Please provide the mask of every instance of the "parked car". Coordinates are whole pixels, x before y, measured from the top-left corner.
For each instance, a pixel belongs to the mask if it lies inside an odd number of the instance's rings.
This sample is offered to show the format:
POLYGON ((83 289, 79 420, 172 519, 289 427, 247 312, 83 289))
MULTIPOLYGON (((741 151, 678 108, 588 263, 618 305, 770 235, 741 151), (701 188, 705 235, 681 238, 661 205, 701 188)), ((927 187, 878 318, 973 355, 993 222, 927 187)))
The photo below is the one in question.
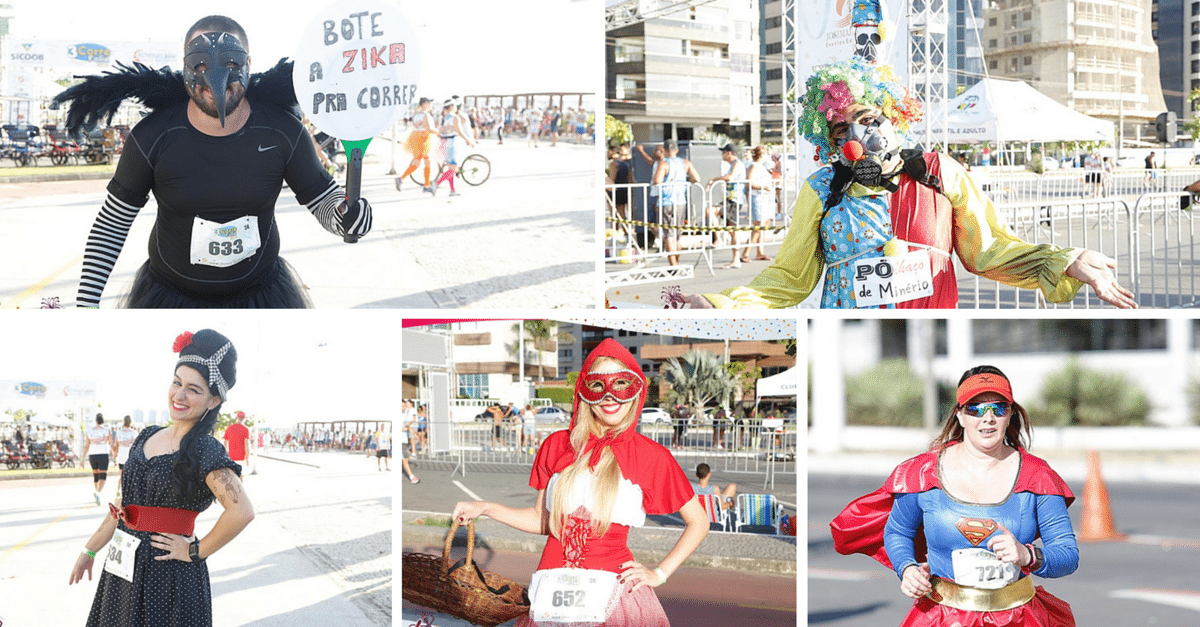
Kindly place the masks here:
POLYGON ((535 413, 535 423, 564 423, 569 421, 569 415, 563 410, 557 407, 539 407, 535 413))
POLYGON ((639 422, 642 424, 671 424, 671 415, 663 409, 655 407, 644 407, 640 415, 639 422))

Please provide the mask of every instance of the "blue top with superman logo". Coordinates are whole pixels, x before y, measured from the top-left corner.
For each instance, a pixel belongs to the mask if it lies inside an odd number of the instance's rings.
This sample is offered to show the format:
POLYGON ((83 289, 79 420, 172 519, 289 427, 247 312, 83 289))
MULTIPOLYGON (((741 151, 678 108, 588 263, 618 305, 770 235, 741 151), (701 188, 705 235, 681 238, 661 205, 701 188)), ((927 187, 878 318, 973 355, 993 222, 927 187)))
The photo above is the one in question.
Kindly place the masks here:
POLYGON ((952 552, 958 549, 987 548, 988 540, 1000 532, 999 525, 1006 527, 1021 544, 1031 543, 1041 535, 1044 561, 1032 572, 1038 576, 1052 578, 1072 574, 1078 566, 1078 549, 1063 496, 1018 492, 1011 494, 1004 502, 993 505, 970 504, 956 500, 939 488, 916 493, 896 494, 883 534, 884 545, 897 575, 901 575, 905 567, 917 563, 913 539, 922 532, 928 547, 928 561, 932 575, 953 581, 952 552))

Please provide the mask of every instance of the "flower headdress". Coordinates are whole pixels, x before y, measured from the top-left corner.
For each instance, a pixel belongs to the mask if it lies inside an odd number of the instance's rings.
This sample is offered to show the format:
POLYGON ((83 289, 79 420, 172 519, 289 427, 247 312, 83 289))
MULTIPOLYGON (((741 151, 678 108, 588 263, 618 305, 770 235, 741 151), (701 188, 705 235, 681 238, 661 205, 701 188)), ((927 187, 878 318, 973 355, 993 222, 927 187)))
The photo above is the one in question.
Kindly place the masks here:
POLYGON ((886 118, 890 120, 901 134, 907 134, 912 123, 921 120, 920 104, 897 79, 890 65, 872 63, 858 56, 822 67, 806 80, 806 91, 800 100, 804 110, 800 120, 800 130, 804 137, 817 148, 819 161, 829 163, 837 156, 830 140, 830 126, 843 120, 839 112, 847 106, 856 103, 878 108, 886 118))

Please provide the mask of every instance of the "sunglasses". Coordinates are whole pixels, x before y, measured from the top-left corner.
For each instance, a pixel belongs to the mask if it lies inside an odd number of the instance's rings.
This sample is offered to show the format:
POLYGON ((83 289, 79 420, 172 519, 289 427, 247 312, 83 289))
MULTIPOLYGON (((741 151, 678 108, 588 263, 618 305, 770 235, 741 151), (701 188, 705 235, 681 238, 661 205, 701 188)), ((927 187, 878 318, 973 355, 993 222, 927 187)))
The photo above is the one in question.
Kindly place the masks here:
POLYGON ((987 403, 973 403, 962 406, 962 410, 968 415, 974 417, 980 417, 984 416, 986 412, 991 411, 995 417, 1002 418, 1008 415, 1012 408, 1010 403, 1006 402, 991 402, 987 403))

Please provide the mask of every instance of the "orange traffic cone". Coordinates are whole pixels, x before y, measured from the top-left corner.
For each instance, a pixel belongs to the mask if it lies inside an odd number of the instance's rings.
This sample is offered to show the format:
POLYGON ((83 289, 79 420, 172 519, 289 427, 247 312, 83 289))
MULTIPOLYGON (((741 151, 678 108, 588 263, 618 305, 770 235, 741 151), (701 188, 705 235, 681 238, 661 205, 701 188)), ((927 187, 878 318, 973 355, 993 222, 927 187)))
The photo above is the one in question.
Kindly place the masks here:
POLYGON ((1087 458, 1088 467, 1083 496, 1083 510, 1080 529, 1076 539, 1084 542, 1113 541, 1125 537, 1116 531, 1107 489, 1101 474, 1099 455, 1094 451, 1089 451, 1087 458))

